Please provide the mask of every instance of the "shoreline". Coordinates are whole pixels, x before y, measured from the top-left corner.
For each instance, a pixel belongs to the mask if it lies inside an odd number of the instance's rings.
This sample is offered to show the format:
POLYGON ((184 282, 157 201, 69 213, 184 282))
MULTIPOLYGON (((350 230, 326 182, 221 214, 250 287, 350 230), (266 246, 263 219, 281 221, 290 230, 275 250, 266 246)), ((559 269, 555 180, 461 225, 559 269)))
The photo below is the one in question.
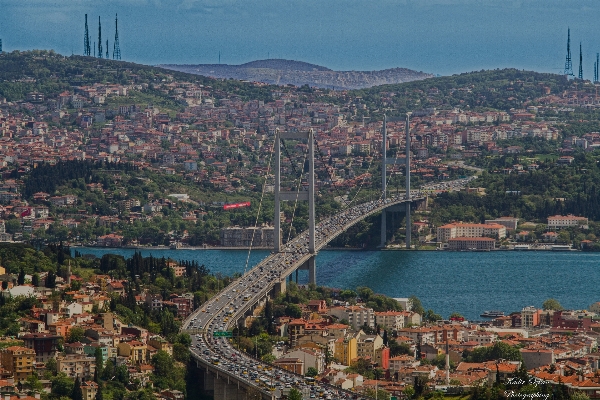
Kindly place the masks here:
MULTIPOLYGON (((529 252, 550 251, 566 253, 573 252, 582 252, 582 249, 565 249, 537 248, 521 249, 499 248, 488 250, 453 250, 436 248, 432 249, 407 249, 401 246, 396 247, 372 248, 340 247, 325 247, 319 251, 414 251, 419 251, 428 252, 433 251, 456 252, 506 252, 504 251, 529 252)), ((241 250, 245 251, 250 249, 257 250, 272 251, 271 247, 231 247, 209 246, 184 246, 176 248, 171 248, 168 246, 123 246, 119 247, 70 245, 70 248, 76 250, 81 248, 92 249, 113 249, 136 250, 170 250, 174 251, 181 250, 195 251, 200 250, 212 251, 219 250, 232 251, 241 250)))

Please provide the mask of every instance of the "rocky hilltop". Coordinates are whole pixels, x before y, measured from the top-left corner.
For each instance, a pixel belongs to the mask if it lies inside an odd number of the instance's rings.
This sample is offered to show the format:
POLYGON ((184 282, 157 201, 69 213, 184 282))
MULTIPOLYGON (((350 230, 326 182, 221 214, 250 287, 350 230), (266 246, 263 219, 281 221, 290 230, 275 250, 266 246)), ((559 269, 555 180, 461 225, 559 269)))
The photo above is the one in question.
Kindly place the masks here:
POLYGON ((291 84, 297 86, 308 85, 312 87, 343 89, 359 89, 388 84, 393 84, 423 79, 433 77, 433 75, 404 68, 395 68, 376 71, 334 71, 324 67, 304 62, 280 59, 269 59, 267 60, 259 60, 239 65, 213 64, 200 64, 196 65, 182 64, 171 64, 159 65, 163 68, 217 78, 227 79, 231 78, 239 80, 264 82, 269 84, 284 85, 291 84))

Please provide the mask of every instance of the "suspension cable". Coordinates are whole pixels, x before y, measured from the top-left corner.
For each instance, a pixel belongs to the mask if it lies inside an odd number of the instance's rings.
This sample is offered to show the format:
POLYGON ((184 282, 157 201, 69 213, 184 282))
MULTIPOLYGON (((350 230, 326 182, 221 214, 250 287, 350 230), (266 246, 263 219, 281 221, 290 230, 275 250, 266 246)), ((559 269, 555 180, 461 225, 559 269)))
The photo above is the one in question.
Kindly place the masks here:
POLYGON ((275 140, 274 140, 271 148, 270 153, 269 159, 267 167, 267 172, 265 176, 265 180, 263 186, 260 200, 254 227, 251 238, 250 247, 249 247, 244 269, 244 276, 246 273, 247 269, 255 235, 258 222, 266 189, 267 180, 269 176, 270 172, 270 168, 274 150, 275 144, 275 140))
MULTIPOLYGON (((300 189, 302 181, 302 174, 300 174, 298 179, 298 183, 296 192, 296 196, 292 213, 288 235, 286 242, 287 243, 290 241, 291 233, 293 226, 293 224, 298 202, 300 189)), ((304 157, 304 159, 302 165, 304 166, 308 157, 309 152, 307 147, 304 157)))

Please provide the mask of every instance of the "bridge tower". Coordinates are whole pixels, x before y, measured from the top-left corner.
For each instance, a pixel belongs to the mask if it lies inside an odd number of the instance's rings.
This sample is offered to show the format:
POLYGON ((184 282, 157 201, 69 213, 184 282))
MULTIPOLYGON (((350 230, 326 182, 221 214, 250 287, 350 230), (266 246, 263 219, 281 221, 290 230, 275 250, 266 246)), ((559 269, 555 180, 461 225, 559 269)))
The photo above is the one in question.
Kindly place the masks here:
POLYGON ((275 183, 274 192, 275 196, 274 215, 274 251, 278 253, 281 251, 281 215, 280 201, 308 201, 309 205, 309 242, 308 249, 311 256, 305 265, 300 269, 308 269, 309 273, 309 283, 316 283, 316 257, 315 234, 315 213, 314 190, 315 186, 314 173, 314 133, 312 129, 307 132, 280 132, 276 129, 275 138, 275 183), (306 139, 308 142, 308 156, 309 166, 308 191, 281 191, 281 139, 306 139))
MULTIPOLYGON (((410 186, 410 111, 406 116, 406 157, 405 155, 406 197, 407 201, 403 210, 398 208, 402 206, 391 206, 382 211, 381 218, 381 236, 380 247, 384 248, 387 241, 387 212, 405 212, 406 216, 406 238, 407 248, 410 248, 411 238, 411 215, 410 186)), ((385 200, 387 196, 387 164, 397 164, 399 159, 395 158, 391 159, 387 159, 387 118, 384 114, 382 134, 382 198, 385 200)))
POLYGON ((406 248, 409 249, 411 248, 411 233, 412 229, 411 218, 411 208, 410 179, 410 118, 411 112, 407 112, 406 117, 406 167, 405 171, 406 181, 406 199, 408 200, 406 203, 406 248))
MULTIPOLYGON (((382 138, 382 199, 385 200, 387 195, 387 129, 387 118, 385 114, 383 121, 382 138)), ((386 244, 387 240, 387 229, 386 220, 387 215, 386 210, 383 210, 381 214, 381 238, 380 247, 384 248, 386 244)))

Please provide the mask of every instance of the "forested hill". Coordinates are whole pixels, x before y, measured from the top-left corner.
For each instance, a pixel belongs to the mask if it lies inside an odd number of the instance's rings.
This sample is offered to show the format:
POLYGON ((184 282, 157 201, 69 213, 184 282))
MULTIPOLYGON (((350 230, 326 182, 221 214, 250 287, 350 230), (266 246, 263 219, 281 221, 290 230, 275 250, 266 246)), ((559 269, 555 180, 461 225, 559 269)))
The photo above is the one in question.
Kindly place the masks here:
POLYGON ((229 81, 219 80, 195 74, 191 74, 123 61, 119 61, 74 55, 66 57, 51 50, 34 50, 23 52, 16 51, 0 54, 0 98, 4 97, 8 101, 14 101, 23 100, 27 93, 34 91, 40 92, 46 95, 54 95, 66 90, 71 90, 73 86, 91 85, 95 83, 104 83, 127 84, 133 82, 137 84, 147 84, 151 88, 153 84, 173 80, 195 82, 231 94, 236 94, 245 100, 249 99, 270 100, 272 88, 259 86, 238 81, 229 81))
POLYGON ((463 108, 468 107, 481 110, 486 108, 507 111, 513 108, 521 108, 525 104, 545 94, 559 94, 570 87, 571 83, 562 75, 512 69, 485 70, 392 85, 383 85, 365 89, 351 91, 348 95, 361 98, 361 103, 365 104, 367 109, 374 110, 384 107, 389 108, 388 115, 395 114, 403 115, 408 110, 438 107, 442 104, 446 107, 451 106, 463 108))

